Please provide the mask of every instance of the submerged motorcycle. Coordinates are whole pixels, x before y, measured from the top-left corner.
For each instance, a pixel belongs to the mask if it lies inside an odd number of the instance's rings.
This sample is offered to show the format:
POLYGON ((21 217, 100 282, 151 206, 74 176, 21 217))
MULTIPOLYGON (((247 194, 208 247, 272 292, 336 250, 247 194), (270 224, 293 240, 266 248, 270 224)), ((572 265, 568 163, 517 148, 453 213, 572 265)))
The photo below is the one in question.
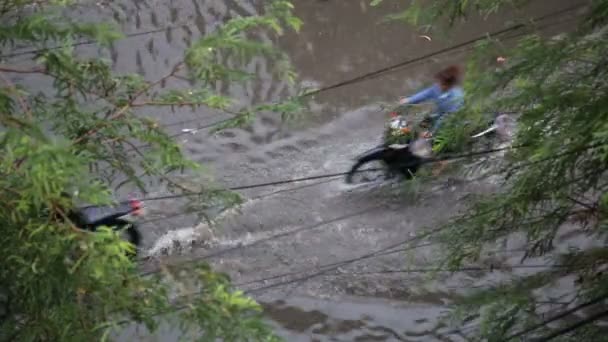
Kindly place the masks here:
POLYGON ((404 116, 392 111, 390 120, 386 128, 382 144, 367 151, 358 156, 355 163, 346 175, 346 182, 350 184, 362 181, 363 182, 373 181, 381 177, 387 180, 396 176, 400 176, 407 180, 412 178, 418 170, 425 157, 425 153, 415 153, 415 149, 411 148, 413 143, 423 144, 423 141, 418 139, 417 134, 417 130, 410 126, 404 116), (365 165, 369 167, 365 170, 359 170, 365 165))
MULTIPOLYGON (((404 115, 397 112, 391 112, 391 119, 387 124, 382 144, 367 151, 358 156, 354 164, 346 175, 346 182, 350 184, 373 181, 379 178, 386 180, 398 176, 405 180, 412 179, 420 167, 432 155, 432 138, 423 138, 418 136, 421 129, 428 129, 432 123, 432 119, 427 117, 415 127, 406 120, 404 115), (369 166, 364 170, 360 170, 364 165, 369 166)), ((501 139, 510 138, 513 134, 515 124, 513 119, 507 115, 495 113, 489 123, 489 128, 472 136, 473 140, 497 134, 501 139)))
POLYGON ((104 226, 110 227, 125 234, 125 239, 135 246, 136 254, 141 242, 141 235, 134 219, 143 215, 144 206, 142 202, 133 198, 132 200, 124 201, 114 205, 94 206, 90 206, 75 208, 72 212, 68 214, 68 218, 79 228, 95 232, 99 227, 104 226))

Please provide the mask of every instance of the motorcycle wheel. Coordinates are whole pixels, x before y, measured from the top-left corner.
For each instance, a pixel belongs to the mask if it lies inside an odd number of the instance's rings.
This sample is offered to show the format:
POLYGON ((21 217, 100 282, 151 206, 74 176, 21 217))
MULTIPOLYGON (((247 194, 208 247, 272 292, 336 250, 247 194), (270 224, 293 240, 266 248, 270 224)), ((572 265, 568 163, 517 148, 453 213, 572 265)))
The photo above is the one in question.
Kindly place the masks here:
POLYGON ((136 256, 142 240, 140 232, 135 224, 124 220, 119 220, 118 224, 116 229, 121 231, 121 236, 132 244, 134 245, 134 252, 130 253, 132 257, 136 256))
POLYGON ((371 160, 367 160, 363 162, 359 162, 355 163, 346 176, 346 183, 351 184, 359 184, 372 182, 388 178, 392 175, 387 172, 386 166, 382 160, 378 159, 371 160), (365 165, 365 169, 361 168, 365 165))

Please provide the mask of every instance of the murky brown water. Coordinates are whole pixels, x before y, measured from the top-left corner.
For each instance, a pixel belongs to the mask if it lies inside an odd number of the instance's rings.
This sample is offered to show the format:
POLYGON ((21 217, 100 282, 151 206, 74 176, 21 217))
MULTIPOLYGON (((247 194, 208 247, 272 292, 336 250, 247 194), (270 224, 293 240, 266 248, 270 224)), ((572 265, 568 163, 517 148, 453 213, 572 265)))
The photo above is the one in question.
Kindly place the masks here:
MULTIPOLYGON (((447 218, 458 210, 465 194, 492 187, 489 183, 450 185, 441 180, 425 186, 425 195, 406 198, 398 193, 402 187, 352 189, 339 180, 244 191, 247 201, 239 214, 228 215, 210 240, 211 247, 193 247, 171 252, 173 259, 196 257, 238 246, 210 260, 220 269, 229 273, 235 282, 262 301, 278 332, 289 341, 458 341, 465 339, 436 325, 451 297, 484 280, 481 274, 458 274, 433 283, 427 282, 424 274, 381 274, 382 270, 405 268, 407 260, 423 266, 431 262, 432 248, 419 248, 407 258, 401 252, 365 259, 329 271, 321 276, 290 283, 293 278, 312 274, 322 266, 362 256, 414 237, 417 230, 447 218), (288 189, 302 185, 311 185, 293 192, 288 189)), ((326 92, 312 99, 312 111, 298 128, 287 128, 273 115, 262 115, 249 127, 211 135, 203 131, 180 138, 188 154, 195 160, 211 166, 219 183, 241 185, 309 175, 344 171, 356 154, 378 142, 385 121, 374 102, 392 100, 426 84, 432 71, 447 62, 464 61, 466 48, 412 64, 376 78, 326 92)), ((382 18, 402 6, 396 1, 379 8, 371 8, 366 0, 296 0, 296 12, 305 23, 299 35, 289 34, 275 42, 289 53, 300 75, 301 85, 326 86, 442 49, 503 28, 512 20, 539 16, 586 1, 560 0, 535 1, 525 10, 509 12, 483 20, 476 19, 445 36, 433 36, 431 42, 419 37, 419 33, 403 25, 379 23, 382 18)), ((119 72, 137 72, 149 79, 161 78, 179 61, 186 46, 230 16, 256 14, 262 2, 254 0, 173 0, 113 2, 97 7, 77 7, 76 15, 91 18, 114 18, 127 33, 136 34, 116 44, 111 51, 99 51, 86 44, 77 48, 85 55, 101 55, 112 60, 119 72)), ((261 79, 241 86, 217 85, 217 89, 233 95, 244 104, 277 101, 296 92, 298 88, 273 77, 268 62, 260 56, 248 66, 261 79)), ((199 219, 193 214, 145 225, 147 245, 158 247, 158 239, 170 231, 182 242, 197 237, 199 219)), ((207 111, 156 109, 141 114, 152 115, 174 132, 223 119, 225 115, 207 111), (196 118, 201 121, 178 124, 196 118)), ((542 24, 563 23, 549 27, 549 33, 569 28, 574 11, 544 20, 542 24)), ((151 203, 153 215, 170 215, 181 210, 181 203, 151 203)), ((158 336, 158 340, 169 341, 174 337, 170 330, 158 336)), ((33 81, 22 77, 21 82, 33 81)))

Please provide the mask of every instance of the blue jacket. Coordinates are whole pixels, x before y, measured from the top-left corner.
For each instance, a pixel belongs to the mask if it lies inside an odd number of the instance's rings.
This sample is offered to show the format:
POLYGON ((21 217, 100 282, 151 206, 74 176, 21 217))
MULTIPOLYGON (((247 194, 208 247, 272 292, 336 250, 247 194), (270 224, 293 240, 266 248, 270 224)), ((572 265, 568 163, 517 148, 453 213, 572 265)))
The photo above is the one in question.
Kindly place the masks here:
POLYGON ((416 104, 427 101, 433 101, 436 106, 435 114, 433 116, 435 122, 432 130, 434 131, 438 128, 440 123, 443 119, 445 114, 448 114, 459 110, 464 104, 464 93, 462 87, 454 87, 447 91, 443 92, 437 83, 433 85, 409 97, 409 103, 416 104))

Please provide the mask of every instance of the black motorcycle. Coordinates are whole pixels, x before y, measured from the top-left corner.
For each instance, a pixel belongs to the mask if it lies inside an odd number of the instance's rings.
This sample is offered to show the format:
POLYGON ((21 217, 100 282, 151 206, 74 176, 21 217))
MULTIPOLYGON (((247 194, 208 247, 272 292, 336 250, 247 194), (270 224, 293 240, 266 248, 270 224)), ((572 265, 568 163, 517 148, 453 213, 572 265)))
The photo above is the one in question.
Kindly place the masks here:
MULTIPOLYGON (((367 151, 358 156, 355 163, 346 176, 346 182, 350 184, 360 182, 367 182, 376 180, 381 177, 384 179, 389 179, 399 175, 406 180, 412 179, 421 165, 426 158, 419 154, 415 154, 411 147, 414 142, 424 142, 418 138, 418 130, 410 126, 404 116, 396 112, 391 113, 392 118, 389 122, 386 128, 382 144, 367 151), (368 167, 363 170, 361 169, 364 165, 368 167)), ((424 122, 419 126, 424 127, 428 123, 424 122)))
POLYGON ((136 217, 141 216, 143 212, 143 203, 138 200, 131 200, 121 202, 115 205, 95 206, 90 206, 75 208, 72 212, 68 214, 68 218, 79 228, 95 232, 99 227, 104 226, 111 227, 125 234, 125 238, 135 246, 136 254, 141 242, 141 235, 137 226, 133 221, 128 219, 127 216, 136 217))
MULTIPOLYGON (((386 128, 382 144, 363 153, 357 157, 355 163, 346 176, 346 182, 350 184, 360 182, 366 182, 378 180, 378 178, 389 179, 399 175, 406 180, 412 179, 420 167, 431 154, 433 138, 419 138, 420 130, 427 130, 434 124, 434 119, 429 115, 414 127, 405 119, 404 114, 392 111, 390 120, 386 128), (366 169, 360 169, 365 165, 366 169)), ((509 140, 513 135, 515 128, 514 118, 505 114, 493 113, 488 121, 488 129, 471 136, 472 141, 482 138, 498 135, 503 140, 509 140)))

